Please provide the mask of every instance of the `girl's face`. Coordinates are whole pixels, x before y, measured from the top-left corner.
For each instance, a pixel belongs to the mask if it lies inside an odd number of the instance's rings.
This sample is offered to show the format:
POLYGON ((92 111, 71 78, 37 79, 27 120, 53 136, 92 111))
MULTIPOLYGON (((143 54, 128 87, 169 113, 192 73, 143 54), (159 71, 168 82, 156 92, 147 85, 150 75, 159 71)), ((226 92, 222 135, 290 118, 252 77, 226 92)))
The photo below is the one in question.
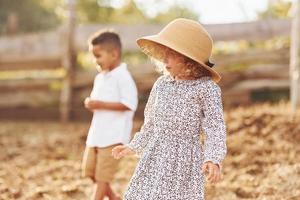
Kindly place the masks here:
POLYGON ((181 74, 182 74, 184 67, 184 57, 182 56, 178 53, 168 49, 167 48, 164 60, 164 62, 166 65, 166 69, 170 74, 170 75, 175 77, 180 75, 181 74))

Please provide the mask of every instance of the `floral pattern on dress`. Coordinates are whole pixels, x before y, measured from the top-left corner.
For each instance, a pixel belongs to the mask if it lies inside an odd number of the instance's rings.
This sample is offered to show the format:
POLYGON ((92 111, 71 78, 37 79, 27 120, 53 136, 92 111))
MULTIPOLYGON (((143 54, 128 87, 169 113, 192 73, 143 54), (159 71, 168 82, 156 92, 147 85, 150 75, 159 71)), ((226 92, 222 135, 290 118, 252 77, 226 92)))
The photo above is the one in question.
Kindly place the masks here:
POLYGON ((155 83, 150 93, 149 98, 144 111, 144 123, 140 130, 127 146, 135 151, 140 158, 139 162, 131 179, 124 195, 124 200, 204 200, 204 186, 205 178, 201 171, 202 164, 206 161, 211 161, 216 164, 220 164, 226 155, 226 127, 224 121, 223 110, 220 87, 208 76, 193 80, 176 80, 169 75, 163 75, 155 83), (200 135, 202 132, 205 136, 205 141, 204 146, 200 141, 200 135))

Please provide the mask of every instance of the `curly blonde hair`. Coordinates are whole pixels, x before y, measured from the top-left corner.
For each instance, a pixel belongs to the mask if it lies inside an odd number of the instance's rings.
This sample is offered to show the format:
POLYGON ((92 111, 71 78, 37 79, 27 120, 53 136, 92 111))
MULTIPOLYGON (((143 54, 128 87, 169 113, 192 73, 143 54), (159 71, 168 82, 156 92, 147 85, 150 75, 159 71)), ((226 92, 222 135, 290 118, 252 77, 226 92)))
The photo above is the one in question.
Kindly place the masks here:
POLYGON ((164 61, 167 55, 171 53, 172 54, 179 57, 182 57, 183 61, 183 65, 184 69, 182 70, 183 72, 178 76, 193 78, 193 79, 197 79, 204 76, 211 76, 211 73, 206 69, 199 63, 189 58, 170 48, 163 45, 151 42, 148 43, 144 45, 142 50, 145 54, 149 56, 150 60, 155 64, 156 68, 156 70, 164 74, 169 74, 165 67, 166 67, 165 61, 164 61))

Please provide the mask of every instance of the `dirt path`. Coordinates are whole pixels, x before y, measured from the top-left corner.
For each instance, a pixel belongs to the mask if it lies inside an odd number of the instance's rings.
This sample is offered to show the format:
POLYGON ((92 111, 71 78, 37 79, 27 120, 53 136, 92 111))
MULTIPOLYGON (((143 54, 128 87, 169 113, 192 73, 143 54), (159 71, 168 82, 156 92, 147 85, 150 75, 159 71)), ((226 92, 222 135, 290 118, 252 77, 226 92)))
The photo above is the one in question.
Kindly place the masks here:
MULTIPOLYGON (((290 119, 287 104, 283 103, 275 105, 263 104, 226 110, 226 117, 228 132, 228 155, 224 163, 224 180, 215 186, 207 185, 207 199, 220 200, 250 199, 285 200, 300 200, 300 111, 294 119, 290 119)), ((80 164, 89 123, 80 123, 64 125, 54 122, 24 122, 2 121, 0 125, 0 200, 25 199, 31 200, 42 199, 68 200, 75 199, 87 199, 91 192, 92 184, 89 180, 80 178, 80 164)), ((122 160, 121 167, 113 186, 116 192, 122 195, 138 160, 134 157, 129 157, 122 160)), ((138 127, 139 123, 134 126, 138 127)))

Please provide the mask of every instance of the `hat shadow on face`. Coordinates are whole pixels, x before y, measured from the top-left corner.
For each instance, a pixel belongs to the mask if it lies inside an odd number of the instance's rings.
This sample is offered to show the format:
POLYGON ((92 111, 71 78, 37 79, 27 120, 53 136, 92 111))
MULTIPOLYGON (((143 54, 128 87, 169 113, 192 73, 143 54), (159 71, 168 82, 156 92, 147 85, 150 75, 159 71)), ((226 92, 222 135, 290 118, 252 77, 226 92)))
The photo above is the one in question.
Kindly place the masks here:
POLYGON ((182 64, 181 67, 183 68, 180 74, 178 74, 179 76, 188 78, 189 79, 196 79, 200 78, 204 76, 211 76, 210 72, 204 67, 199 63, 193 60, 170 48, 160 44, 151 45, 151 47, 148 47, 147 50, 152 50, 150 51, 155 52, 155 58, 152 53, 148 54, 147 54, 156 67, 157 72, 161 72, 166 75, 170 75, 170 73, 167 69, 166 67, 168 64, 168 59, 177 58, 179 58, 178 62, 182 64))

